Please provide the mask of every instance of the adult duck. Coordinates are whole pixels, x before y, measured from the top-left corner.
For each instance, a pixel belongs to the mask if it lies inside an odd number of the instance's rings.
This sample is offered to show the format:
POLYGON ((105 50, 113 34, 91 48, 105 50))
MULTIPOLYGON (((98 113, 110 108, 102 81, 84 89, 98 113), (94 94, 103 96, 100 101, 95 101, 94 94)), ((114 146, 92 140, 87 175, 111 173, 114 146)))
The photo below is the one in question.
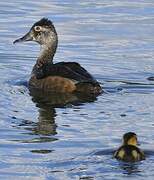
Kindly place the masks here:
POLYGON ((53 63, 53 58, 57 48, 58 42, 58 38, 56 30, 53 24, 49 19, 44 18, 37 22, 33 25, 28 33, 22 37, 14 41, 14 43, 21 42, 30 41, 34 41, 40 44, 41 48, 41 50, 40 54, 37 59, 36 63, 33 68, 29 82, 29 87, 32 88, 47 91, 59 93, 72 93, 76 92, 80 93, 89 94, 99 95, 102 91, 102 88, 96 79, 79 64, 76 62, 65 62, 53 63))

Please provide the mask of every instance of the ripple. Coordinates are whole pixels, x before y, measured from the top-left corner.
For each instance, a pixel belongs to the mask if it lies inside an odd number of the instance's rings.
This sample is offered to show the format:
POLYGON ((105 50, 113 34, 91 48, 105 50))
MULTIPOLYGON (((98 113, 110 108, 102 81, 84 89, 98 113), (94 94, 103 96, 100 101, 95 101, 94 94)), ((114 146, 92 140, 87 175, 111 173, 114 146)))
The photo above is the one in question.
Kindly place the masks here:
POLYGON ((0 46, 0 89, 1 93, 0 100, 0 171, 0 179, 99 179, 116 179, 120 180, 133 178, 136 179, 153 179, 154 156, 152 139, 154 139, 153 130, 154 104, 154 83, 146 78, 154 76, 154 64, 153 59, 154 55, 153 36, 154 25, 153 20, 153 0, 138 0, 131 1, 113 0, 78 1, 72 2, 68 0, 63 1, 57 0, 52 1, 48 0, 32 1, 14 0, 13 2, 7 1, 0 2, 0 24, 1 22, 0 35, 1 39, 0 46), (59 46, 55 58, 55 62, 64 61, 77 61, 96 77, 105 89, 104 93, 96 99, 94 98, 81 97, 79 102, 78 97, 66 95, 57 97, 53 94, 45 94, 35 93, 30 97, 27 82, 33 66, 36 60, 39 50, 38 44, 32 43, 27 43, 15 46, 11 43, 17 38, 21 36, 27 32, 33 23, 43 17, 47 17, 53 21, 59 35, 59 46), (121 135, 129 131, 135 131, 141 138, 143 148, 148 155, 147 160, 133 165, 120 163, 112 158, 112 152, 119 145, 121 135))

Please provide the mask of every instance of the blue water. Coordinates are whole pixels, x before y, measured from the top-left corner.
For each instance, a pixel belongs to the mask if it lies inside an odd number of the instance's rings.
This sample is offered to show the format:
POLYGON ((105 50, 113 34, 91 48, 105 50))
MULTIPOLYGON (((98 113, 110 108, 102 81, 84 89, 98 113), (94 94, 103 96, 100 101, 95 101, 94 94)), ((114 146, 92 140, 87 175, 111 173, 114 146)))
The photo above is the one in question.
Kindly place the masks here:
POLYGON ((131 179, 152 180, 154 176, 154 155, 153 151, 154 147, 154 82, 146 79, 154 74, 154 0, 106 0, 102 1, 98 0, 83 1, 55 0, 50 1, 46 0, 32 1, 28 0, 0 1, 0 96, 0 179, 26 179, 35 180, 54 179, 52 180, 93 179, 117 180, 131 179), (37 103, 29 94, 26 84, 39 51, 39 46, 34 43, 29 43, 13 45, 12 42, 26 33, 34 22, 37 21, 43 17, 47 17, 53 21, 59 36, 59 46, 54 60, 55 62, 66 61, 74 61, 78 62, 88 70, 104 87, 105 93, 100 96, 93 102, 82 103, 78 105, 66 102, 64 107, 55 107, 51 104, 37 103), (147 153, 147 157, 145 161, 134 164, 127 164, 121 163, 111 157, 113 152, 120 144, 122 135, 129 131, 133 131, 137 133, 142 148, 147 153))

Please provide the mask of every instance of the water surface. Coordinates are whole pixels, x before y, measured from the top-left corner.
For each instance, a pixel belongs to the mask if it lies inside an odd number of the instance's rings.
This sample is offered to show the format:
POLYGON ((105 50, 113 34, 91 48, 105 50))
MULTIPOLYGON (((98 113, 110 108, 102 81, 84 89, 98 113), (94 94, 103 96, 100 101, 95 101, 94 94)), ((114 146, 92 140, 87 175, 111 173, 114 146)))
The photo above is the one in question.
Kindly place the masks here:
POLYGON ((137 0, 131 1, 125 0, 83 1, 55 0, 51 1, 47 0, 33 1, 13 0, 15 1, 7 0, 0 3, 0 77, 0 168, 0 179, 52 179, 56 180, 65 179, 133 179, 145 179, 149 180, 153 179, 154 173, 154 152, 148 153, 146 161, 134 164, 128 164, 120 163, 112 158, 112 151, 118 147, 121 142, 121 138, 124 133, 130 131, 134 131, 138 134, 142 149, 144 149, 148 152, 154 150, 154 137, 153 133, 154 127, 153 119, 154 115, 154 82, 146 80, 150 76, 154 76, 154 38, 153 34, 154 30, 154 4, 153 0, 137 0), (59 36, 59 46, 55 58, 55 62, 66 61, 77 61, 92 73, 104 87, 105 93, 92 102, 84 103, 65 103, 65 106, 59 107, 55 106, 51 103, 45 103, 42 99, 39 102, 30 96, 26 84, 40 48, 36 43, 31 43, 12 45, 13 41, 27 32, 33 23, 43 17, 47 17, 53 21, 59 36))

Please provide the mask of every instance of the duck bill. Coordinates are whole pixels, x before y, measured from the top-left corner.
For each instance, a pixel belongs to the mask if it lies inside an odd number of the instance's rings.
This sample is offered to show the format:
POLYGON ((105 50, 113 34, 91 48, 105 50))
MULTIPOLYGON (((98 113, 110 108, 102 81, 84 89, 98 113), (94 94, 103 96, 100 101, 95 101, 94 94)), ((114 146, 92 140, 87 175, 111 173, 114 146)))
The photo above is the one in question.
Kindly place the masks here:
POLYGON ((21 42, 30 41, 34 40, 33 39, 30 32, 27 33, 27 34, 20 38, 14 41, 13 44, 21 42))

